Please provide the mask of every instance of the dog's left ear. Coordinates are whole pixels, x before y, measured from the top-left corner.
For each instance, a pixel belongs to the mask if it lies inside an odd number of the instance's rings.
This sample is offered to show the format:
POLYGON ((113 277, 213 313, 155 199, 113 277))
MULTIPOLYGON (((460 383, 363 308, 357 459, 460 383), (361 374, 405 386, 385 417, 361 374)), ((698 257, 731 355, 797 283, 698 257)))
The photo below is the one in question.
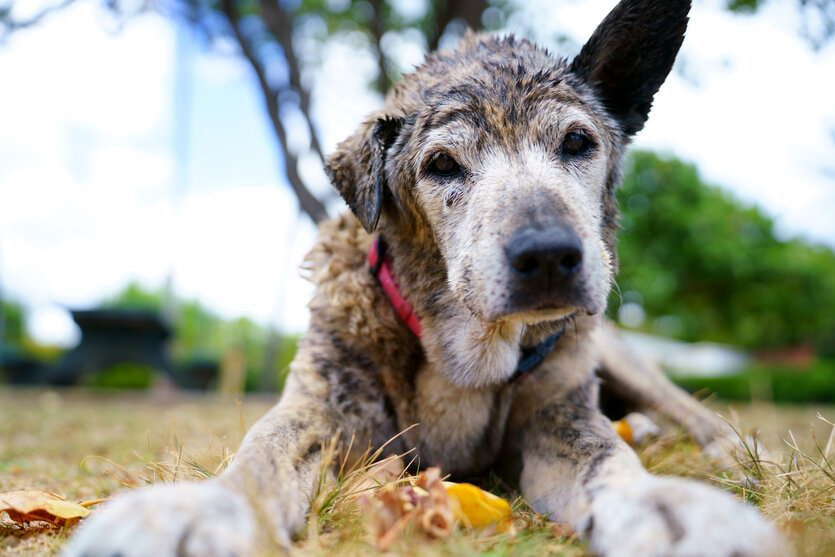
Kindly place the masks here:
POLYGON ((385 172, 386 152, 396 139, 404 121, 400 118, 385 116, 371 119, 364 123, 356 133, 338 145, 337 150, 327 158, 325 169, 331 181, 367 232, 372 233, 376 227, 380 217, 387 188, 385 172))
POLYGON ((609 113, 621 123, 622 131, 631 136, 642 129, 649 113, 653 97, 669 73, 682 42, 687 24, 691 0, 622 0, 608 15, 595 31, 571 65, 572 72, 597 90, 609 113))

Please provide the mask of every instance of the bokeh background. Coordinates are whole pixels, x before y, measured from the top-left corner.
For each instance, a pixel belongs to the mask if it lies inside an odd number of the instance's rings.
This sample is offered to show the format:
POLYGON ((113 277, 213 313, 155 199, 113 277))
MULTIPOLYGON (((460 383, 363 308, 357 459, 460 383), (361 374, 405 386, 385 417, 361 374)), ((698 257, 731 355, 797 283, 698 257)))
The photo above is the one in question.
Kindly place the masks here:
MULTIPOLYGON (((96 387, 147 387, 163 383, 237 391, 278 389, 308 317, 306 303, 312 291, 297 269, 315 237, 315 221, 345 209, 322 172, 322 158, 381 102, 384 92, 431 49, 451 47, 467 27, 526 37, 570 58, 614 4, 614 0, 461 1, 385 0, 0 0, 0 376, 8 383, 78 382, 96 387), (90 339, 110 327, 120 339, 153 336, 165 352, 162 366, 136 355, 158 348, 128 348, 123 361, 92 362, 77 351, 82 335, 69 310, 101 310, 78 315, 90 339)), ((825 0, 695 0, 686 40, 670 78, 658 94, 648 124, 636 138, 622 189, 621 271, 608 311, 637 350, 661 361, 680 383, 694 391, 706 388, 728 398, 835 402, 835 11, 835 3, 825 0)))

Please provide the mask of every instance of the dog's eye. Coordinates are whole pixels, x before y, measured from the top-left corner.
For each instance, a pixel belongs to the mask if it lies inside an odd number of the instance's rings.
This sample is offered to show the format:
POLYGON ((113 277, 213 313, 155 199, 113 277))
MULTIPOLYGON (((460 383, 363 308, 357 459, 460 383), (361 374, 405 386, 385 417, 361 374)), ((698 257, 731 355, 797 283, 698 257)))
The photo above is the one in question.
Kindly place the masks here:
POLYGON ((438 176, 445 177, 453 176, 459 173, 461 169, 457 162, 451 157, 445 154, 440 154, 435 156, 429 165, 428 171, 438 176))
POLYGON ((562 152, 564 155, 575 156, 580 155, 587 151, 591 145, 591 142, 587 136, 577 132, 569 132, 565 137, 562 144, 562 152))

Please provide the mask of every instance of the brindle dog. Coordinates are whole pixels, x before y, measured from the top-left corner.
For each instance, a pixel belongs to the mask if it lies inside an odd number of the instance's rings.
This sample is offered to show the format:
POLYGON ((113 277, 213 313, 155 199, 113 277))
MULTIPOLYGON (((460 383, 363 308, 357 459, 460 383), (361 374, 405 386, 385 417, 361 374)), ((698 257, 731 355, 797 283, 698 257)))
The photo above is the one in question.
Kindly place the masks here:
POLYGON ((614 193, 626 144, 644 125, 654 96, 670 70, 686 29, 690 0, 623 0, 607 17, 572 62, 556 58, 527 41, 468 34, 453 52, 436 52, 392 90, 383 106, 329 157, 326 170, 353 213, 325 223, 307 262, 315 286, 309 330, 302 340, 279 404, 249 431, 232 465, 214 480, 149 488, 125 495, 101 510, 70 544, 67 555, 250 555, 267 542, 290 548, 292 534, 303 526, 326 441, 336 436, 359 447, 379 447, 415 423, 386 447, 390 454, 413 449, 420 465, 439 464, 444 472, 466 477, 495 469, 517 483, 532 506, 556 521, 570 522, 588 542, 591 553, 613 557, 786 555, 780 536, 752 509, 715 489, 689 480, 648 475, 599 408, 597 365, 603 360, 602 377, 612 389, 642 407, 653 406, 684 423, 704 443, 718 431, 713 417, 656 372, 630 360, 608 341, 601 322, 616 265, 616 211, 614 193), (367 262, 367 252, 378 237, 385 240, 387 265, 420 325, 412 330, 399 317, 367 262), (532 360, 535 366, 522 379, 514 380, 532 360))

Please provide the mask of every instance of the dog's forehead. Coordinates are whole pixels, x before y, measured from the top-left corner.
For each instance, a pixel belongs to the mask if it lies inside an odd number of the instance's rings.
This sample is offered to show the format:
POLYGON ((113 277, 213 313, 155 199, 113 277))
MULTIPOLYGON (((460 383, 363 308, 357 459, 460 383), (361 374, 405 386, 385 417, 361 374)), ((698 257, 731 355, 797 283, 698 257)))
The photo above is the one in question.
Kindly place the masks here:
POLYGON ((450 124, 464 124, 505 137, 541 116, 543 108, 574 106, 573 113, 581 112, 593 113, 595 101, 570 72, 564 59, 551 56, 548 52, 526 40, 518 40, 512 37, 498 38, 486 35, 468 34, 454 51, 442 51, 429 55, 423 64, 397 84, 387 100, 388 110, 411 118, 416 125, 418 134, 424 134, 450 124))

